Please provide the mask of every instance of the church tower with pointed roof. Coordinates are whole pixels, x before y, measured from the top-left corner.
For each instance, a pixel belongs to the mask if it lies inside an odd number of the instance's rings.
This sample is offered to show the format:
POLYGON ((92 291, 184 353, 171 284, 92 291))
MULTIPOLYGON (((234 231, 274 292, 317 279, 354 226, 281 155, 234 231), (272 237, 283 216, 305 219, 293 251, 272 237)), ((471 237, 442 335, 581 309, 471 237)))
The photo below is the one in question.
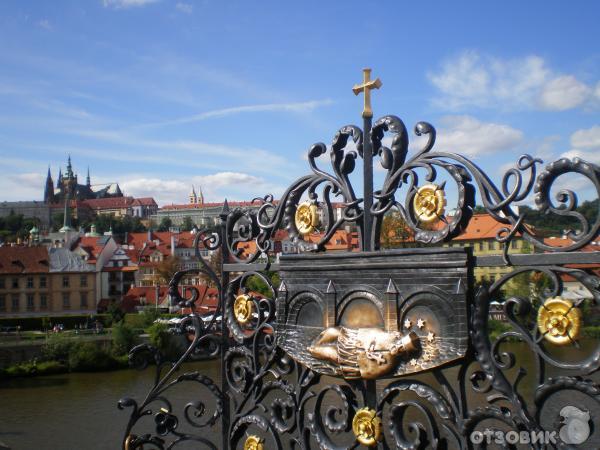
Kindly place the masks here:
POLYGON ((195 190, 194 186, 192 184, 192 188, 189 194, 189 203, 192 204, 197 204, 198 202, 198 197, 195 190))
POLYGON ((48 169, 45 188, 44 193, 44 201, 46 204, 53 203, 54 201, 54 186, 53 181, 51 175, 50 167, 49 165, 48 169))
POLYGON ((51 203, 60 204, 64 202, 67 197, 75 201, 119 197, 123 197, 123 193, 117 183, 111 183, 97 190, 92 189, 89 166, 87 170, 87 176, 84 184, 78 184, 78 174, 74 173, 70 155, 69 155, 66 168, 66 172, 63 174, 60 168, 56 185, 56 188, 51 188, 53 183, 49 169, 44 190, 44 202, 47 204, 51 203))

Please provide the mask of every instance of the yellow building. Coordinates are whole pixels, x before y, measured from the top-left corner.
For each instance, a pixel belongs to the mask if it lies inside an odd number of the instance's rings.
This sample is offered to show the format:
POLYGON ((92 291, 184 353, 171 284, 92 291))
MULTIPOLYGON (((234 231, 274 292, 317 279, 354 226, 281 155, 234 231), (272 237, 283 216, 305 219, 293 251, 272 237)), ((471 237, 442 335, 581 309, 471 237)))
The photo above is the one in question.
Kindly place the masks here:
POLYGON ((16 246, 14 247, 0 247, 0 317, 46 316, 76 314, 90 314, 96 312, 95 284, 96 280, 94 269, 86 264, 79 258, 66 249, 59 248, 31 247, 16 246))
MULTIPOLYGON (((446 247, 451 247, 455 246, 466 247, 472 247, 474 256, 479 256, 502 255, 504 244, 497 241, 496 237, 502 228, 506 228, 507 225, 500 223, 488 214, 475 214, 469 222, 465 230, 451 241, 443 245, 446 247)), ((474 267, 474 274, 476 281, 479 282, 485 277, 488 281, 494 282, 505 274, 511 272, 513 267, 499 266, 497 267, 474 267)), ((518 234, 510 241, 509 254, 522 253, 533 253, 533 247, 518 234)))

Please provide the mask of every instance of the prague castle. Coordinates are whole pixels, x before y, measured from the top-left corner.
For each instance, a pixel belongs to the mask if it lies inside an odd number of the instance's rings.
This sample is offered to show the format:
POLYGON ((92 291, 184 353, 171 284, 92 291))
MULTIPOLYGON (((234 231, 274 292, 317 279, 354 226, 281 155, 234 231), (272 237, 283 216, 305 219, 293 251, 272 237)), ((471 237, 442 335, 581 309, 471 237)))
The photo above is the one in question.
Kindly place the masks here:
POLYGON ((55 189, 51 173, 49 167, 44 190, 44 203, 49 204, 63 204, 66 198, 73 200, 85 200, 106 198, 123 197, 123 194, 120 189, 119 185, 115 183, 106 185, 102 185, 101 189, 93 190, 92 188, 89 171, 88 170, 85 184, 79 184, 77 175, 72 170, 71 159, 69 155, 66 172, 63 176, 61 169, 59 172, 55 189))

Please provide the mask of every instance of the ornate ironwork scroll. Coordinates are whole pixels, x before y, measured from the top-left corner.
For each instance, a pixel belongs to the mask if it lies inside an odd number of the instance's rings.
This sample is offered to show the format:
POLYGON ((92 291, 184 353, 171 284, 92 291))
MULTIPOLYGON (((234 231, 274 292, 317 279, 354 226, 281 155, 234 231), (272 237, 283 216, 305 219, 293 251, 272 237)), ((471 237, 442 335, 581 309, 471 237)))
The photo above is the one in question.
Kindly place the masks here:
MULTIPOLYGON (((468 448, 600 448, 600 341, 580 335, 588 311, 596 311, 600 300, 600 280, 587 266, 571 267, 573 263, 600 264, 600 253, 576 252, 597 238, 600 227, 600 209, 591 221, 579 212, 576 192, 556 187, 563 176, 584 176, 600 198, 600 167, 582 160, 562 158, 544 166, 541 160, 523 154, 497 185, 473 161, 459 154, 435 150, 436 129, 424 121, 414 126, 415 135, 427 137, 424 147, 409 156, 409 131, 399 117, 388 115, 372 122, 372 114, 363 114, 363 127, 343 126, 335 135, 330 146, 317 142, 307 151, 310 173, 293 182, 277 202, 270 195, 255 200, 260 208, 223 211, 221 233, 204 238, 206 247, 223 250, 223 265, 220 277, 195 252, 204 272, 219 288, 220 302, 213 321, 205 325, 195 310, 180 324, 179 333, 190 333, 191 343, 179 361, 169 362, 149 344, 132 349, 131 362, 157 363, 155 383, 141 403, 124 398, 118 406, 132 408, 122 448, 172 448, 185 441, 197 441, 202 448, 352 449, 360 445, 383 449, 468 448), (485 211, 503 226, 496 238, 503 248, 501 257, 474 257, 469 250, 441 246, 463 232, 473 215, 476 193, 485 211), (531 196, 539 212, 571 218, 575 225, 566 246, 558 247, 538 237, 516 205, 531 196), (380 250, 380 235, 385 214, 395 210, 413 233, 415 242, 431 246, 391 252, 380 250), (174 373, 204 345, 222 357, 222 377, 218 382, 196 372, 174 373), (361 248, 357 252, 328 254, 324 249, 337 231, 349 225, 357 229, 361 248), (542 274, 549 284, 535 294, 527 289, 505 299, 501 291, 523 274, 542 274), (167 397, 170 388, 184 383, 204 389, 205 395, 190 394, 191 400, 178 416, 167 397), (272 238, 277 230, 284 229, 304 254, 272 259, 272 238), (473 268, 498 265, 514 269, 489 286, 474 286, 473 268), (567 300, 563 278, 578 280, 592 294, 589 300, 567 300), (507 319, 507 329, 497 333, 490 329, 490 302, 498 301, 507 319), (349 176, 363 159, 364 196, 357 197, 349 176), (516 255, 508 251, 517 235, 529 242, 538 253, 516 255), (381 188, 372 190, 372 156, 378 159, 385 173, 381 188), (154 434, 136 431, 143 417, 154 415, 154 434), (329 154, 330 170, 321 167, 321 156, 329 154), (213 398, 209 409, 204 399, 213 398), (194 432, 183 431, 186 423, 194 432)), ((178 272, 171 283, 172 301, 193 308, 197 297, 182 298, 177 285, 187 272, 178 272)))

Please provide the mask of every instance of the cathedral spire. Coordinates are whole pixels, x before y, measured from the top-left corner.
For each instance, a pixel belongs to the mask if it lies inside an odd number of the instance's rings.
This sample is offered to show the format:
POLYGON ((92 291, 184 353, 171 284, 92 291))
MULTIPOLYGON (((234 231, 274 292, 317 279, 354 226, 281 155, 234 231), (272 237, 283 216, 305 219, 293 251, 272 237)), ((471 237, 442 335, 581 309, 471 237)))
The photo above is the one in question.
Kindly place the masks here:
POLYGON ((69 154, 68 158, 67 171, 66 175, 69 179, 73 178, 73 174, 72 169, 71 158, 69 154))
POLYGON ((45 204, 52 203, 54 199, 54 190, 53 181, 51 175, 50 166, 48 166, 48 169, 46 181, 44 193, 44 200, 45 204))
POLYGON ((200 185, 199 190, 198 203, 199 203, 203 205, 204 203, 204 198, 201 186, 200 185))
POLYGON ((62 174, 62 170, 59 166, 59 172, 57 180, 56 188, 59 189, 61 188, 62 174))
POLYGON ((87 174, 86 183, 87 187, 90 187, 91 185, 90 176, 89 165, 87 169, 87 174))

